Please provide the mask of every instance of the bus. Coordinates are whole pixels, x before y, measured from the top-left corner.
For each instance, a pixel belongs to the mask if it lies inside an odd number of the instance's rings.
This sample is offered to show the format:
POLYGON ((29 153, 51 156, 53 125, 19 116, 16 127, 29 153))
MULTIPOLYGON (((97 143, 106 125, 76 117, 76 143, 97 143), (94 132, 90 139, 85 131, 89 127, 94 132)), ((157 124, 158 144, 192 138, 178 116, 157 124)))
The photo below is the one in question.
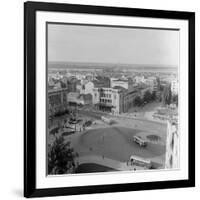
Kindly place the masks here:
POLYGON ((145 141, 142 137, 138 136, 133 136, 133 141, 138 144, 142 147, 146 147, 147 145, 147 141, 145 141))
POLYGON ((152 168, 152 164, 151 160, 142 158, 142 157, 137 156, 133 155, 131 155, 129 161, 130 165, 135 166, 144 167, 142 168, 150 169, 152 168))

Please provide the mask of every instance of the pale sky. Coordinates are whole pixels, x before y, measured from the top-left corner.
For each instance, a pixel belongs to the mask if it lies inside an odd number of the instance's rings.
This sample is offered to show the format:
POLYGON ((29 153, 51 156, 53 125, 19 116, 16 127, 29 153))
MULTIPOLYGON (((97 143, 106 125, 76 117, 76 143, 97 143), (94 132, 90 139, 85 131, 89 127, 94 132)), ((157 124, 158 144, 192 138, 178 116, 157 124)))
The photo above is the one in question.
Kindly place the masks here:
POLYGON ((48 60, 57 62, 58 61, 75 62, 116 63, 133 64, 166 65, 174 65, 178 66, 179 62, 179 31, 167 30, 128 28, 99 27, 95 26, 89 26, 54 24, 48 24, 48 60))

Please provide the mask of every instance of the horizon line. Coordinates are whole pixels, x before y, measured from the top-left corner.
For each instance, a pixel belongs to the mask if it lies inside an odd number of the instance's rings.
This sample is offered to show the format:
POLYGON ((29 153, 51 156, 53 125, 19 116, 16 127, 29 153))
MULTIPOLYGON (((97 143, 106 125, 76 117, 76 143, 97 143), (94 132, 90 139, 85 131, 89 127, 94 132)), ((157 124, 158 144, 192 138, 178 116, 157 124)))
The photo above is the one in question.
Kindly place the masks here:
POLYGON ((88 64, 91 65, 89 64, 93 65, 91 64, 102 65, 130 65, 128 66, 133 65, 139 65, 145 67, 149 66, 150 68, 150 66, 153 67, 161 67, 176 68, 179 66, 177 65, 158 64, 145 64, 137 63, 139 64, 135 63, 123 63, 117 62, 119 63, 109 62, 89 62, 73 61, 47 61, 48 64, 54 64, 58 63, 63 64, 75 64, 84 65, 88 64))

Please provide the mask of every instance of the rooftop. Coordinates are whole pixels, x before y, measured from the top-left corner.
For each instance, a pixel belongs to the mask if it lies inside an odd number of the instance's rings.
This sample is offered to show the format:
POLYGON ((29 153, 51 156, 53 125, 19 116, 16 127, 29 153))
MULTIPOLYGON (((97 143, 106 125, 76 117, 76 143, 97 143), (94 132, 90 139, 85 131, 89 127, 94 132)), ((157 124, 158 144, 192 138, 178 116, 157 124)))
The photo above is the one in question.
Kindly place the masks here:
POLYGON ((67 91, 67 88, 58 88, 56 89, 48 89, 48 94, 51 93, 60 92, 67 91))

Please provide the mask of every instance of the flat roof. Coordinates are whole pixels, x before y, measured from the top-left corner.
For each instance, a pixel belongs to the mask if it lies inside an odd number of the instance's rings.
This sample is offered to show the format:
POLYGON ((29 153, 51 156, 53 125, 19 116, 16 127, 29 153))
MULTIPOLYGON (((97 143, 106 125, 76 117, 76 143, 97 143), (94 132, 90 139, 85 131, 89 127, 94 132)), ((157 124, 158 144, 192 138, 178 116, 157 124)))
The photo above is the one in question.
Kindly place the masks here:
POLYGON ((50 89, 49 88, 48 93, 60 92, 69 90, 66 88, 60 88, 58 89, 50 89))

